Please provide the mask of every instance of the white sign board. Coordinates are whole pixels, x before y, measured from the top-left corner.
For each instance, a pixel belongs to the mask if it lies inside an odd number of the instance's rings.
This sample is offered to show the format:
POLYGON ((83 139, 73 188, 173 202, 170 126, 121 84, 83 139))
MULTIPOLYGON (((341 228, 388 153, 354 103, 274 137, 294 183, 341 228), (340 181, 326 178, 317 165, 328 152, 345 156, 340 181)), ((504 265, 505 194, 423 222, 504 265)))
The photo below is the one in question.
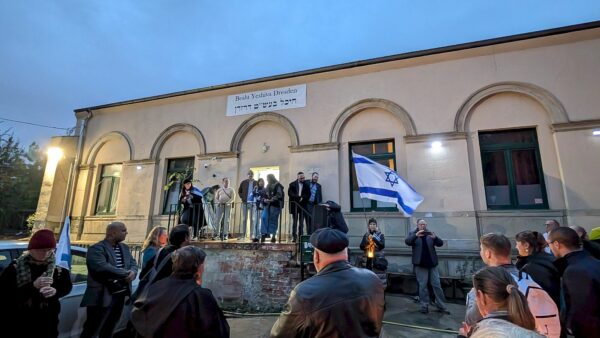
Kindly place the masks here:
POLYGON ((301 108, 306 106, 306 84, 293 86, 271 89, 228 96, 226 116, 235 116, 262 112, 273 111, 295 108, 301 108))

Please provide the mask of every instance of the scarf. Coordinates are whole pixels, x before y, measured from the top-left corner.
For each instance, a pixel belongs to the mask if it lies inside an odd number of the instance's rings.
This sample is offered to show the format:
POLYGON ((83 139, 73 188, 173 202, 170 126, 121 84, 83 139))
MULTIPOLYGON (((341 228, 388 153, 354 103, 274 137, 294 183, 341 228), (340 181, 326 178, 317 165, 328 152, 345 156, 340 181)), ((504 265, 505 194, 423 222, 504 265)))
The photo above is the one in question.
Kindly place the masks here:
POLYGON ((27 250, 20 257, 16 259, 16 268, 17 286, 20 287, 26 284, 33 282, 32 278, 30 265, 47 265, 46 271, 41 276, 48 277, 52 277, 55 267, 55 253, 53 252, 45 261, 41 262, 34 260, 27 250))

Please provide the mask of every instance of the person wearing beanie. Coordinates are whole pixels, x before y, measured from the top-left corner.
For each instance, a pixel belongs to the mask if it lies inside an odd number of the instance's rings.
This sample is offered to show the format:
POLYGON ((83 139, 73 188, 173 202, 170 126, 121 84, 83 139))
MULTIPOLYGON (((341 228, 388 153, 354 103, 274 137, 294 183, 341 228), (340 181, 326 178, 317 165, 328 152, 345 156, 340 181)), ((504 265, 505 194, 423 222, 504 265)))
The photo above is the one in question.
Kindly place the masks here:
POLYGON ((385 240, 385 235, 378 229, 377 222, 373 217, 368 222, 368 227, 367 231, 364 235, 360 244, 360 248, 365 253, 366 259, 366 268, 370 270, 374 268, 381 271, 385 271, 387 268, 387 261, 384 256, 385 240))
POLYGON ((136 278, 138 270, 136 261, 131 254, 129 247, 123 243, 128 233, 125 223, 115 221, 107 225, 105 239, 91 246, 87 251, 86 264, 88 268, 87 286, 81 302, 81 307, 87 307, 87 318, 83 326, 83 330, 80 337, 85 338, 98 337, 112 337, 113 331, 121 316, 125 301, 131 294, 131 282, 136 278))
POLYGON ((318 338, 357 337, 380 337, 382 333, 382 323, 384 308, 384 287, 379 278, 372 272, 366 269, 356 268, 349 264, 347 249, 349 241, 345 233, 331 228, 321 228, 313 233, 310 238, 310 242, 314 248, 313 259, 317 274, 313 277, 298 284, 291 293, 290 297, 281 314, 271 330, 270 337, 309 337, 318 338))
POLYGON ((2 325, 3 335, 29 337, 57 337, 60 308, 59 299, 69 293, 73 287, 69 271, 55 265, 55 254, 56 242, 53 231, 46 229, 42 229, 34 233, 30 239, 27 251, 5 268, 0 276, 0 298, 2 302, 0 309, 0 317, 6 325, 2 325))

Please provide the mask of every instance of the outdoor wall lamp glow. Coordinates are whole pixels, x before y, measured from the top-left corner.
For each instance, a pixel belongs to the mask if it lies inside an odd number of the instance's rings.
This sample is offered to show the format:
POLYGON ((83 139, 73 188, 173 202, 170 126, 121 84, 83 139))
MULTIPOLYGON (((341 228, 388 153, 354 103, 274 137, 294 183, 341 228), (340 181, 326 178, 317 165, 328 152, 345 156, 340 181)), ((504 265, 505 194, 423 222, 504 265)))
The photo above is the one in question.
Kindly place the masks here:
POLYGON ((48 158, 48 160, 53 162, 58 161, 64 157, 64 154, 62 149, 57 147, 50 147, 47 152, 48 158))
POLYGON ((442 142, 440 141, 435 141, 431 143, 431 148, 435 150, 438 150, 442 148, 442 142))
POLYGON ((593 136, 600 136, 600 130, 595 130, 592 132, 593 136))

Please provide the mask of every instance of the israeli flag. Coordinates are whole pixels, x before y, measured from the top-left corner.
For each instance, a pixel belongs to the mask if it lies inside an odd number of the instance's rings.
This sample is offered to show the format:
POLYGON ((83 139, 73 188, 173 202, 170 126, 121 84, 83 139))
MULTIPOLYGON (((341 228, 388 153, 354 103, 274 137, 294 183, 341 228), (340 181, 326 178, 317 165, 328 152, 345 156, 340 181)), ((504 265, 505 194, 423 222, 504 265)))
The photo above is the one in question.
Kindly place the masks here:
POLYGON ((395 203, 405 217, 410 217, 414 211, 424 199, 421 195, 416 192, 407 182, 394 171, 384 165, 377 163, 366 157, 357 154, 353 152, 352 156, 359 188, 360 197, 385 202, 395 203))
POLYGON ((70 270, 71 266, 71 256, 70 231, 70 218, 71 217, 67 216, 59 238, 56 253, 56 265, 65 269, 70 270))
POLYGON ((193 186, 190 192, 190 193, 198 196, 203 197, 203 193, 202 192, 198 187, 194 186, 193 186))

